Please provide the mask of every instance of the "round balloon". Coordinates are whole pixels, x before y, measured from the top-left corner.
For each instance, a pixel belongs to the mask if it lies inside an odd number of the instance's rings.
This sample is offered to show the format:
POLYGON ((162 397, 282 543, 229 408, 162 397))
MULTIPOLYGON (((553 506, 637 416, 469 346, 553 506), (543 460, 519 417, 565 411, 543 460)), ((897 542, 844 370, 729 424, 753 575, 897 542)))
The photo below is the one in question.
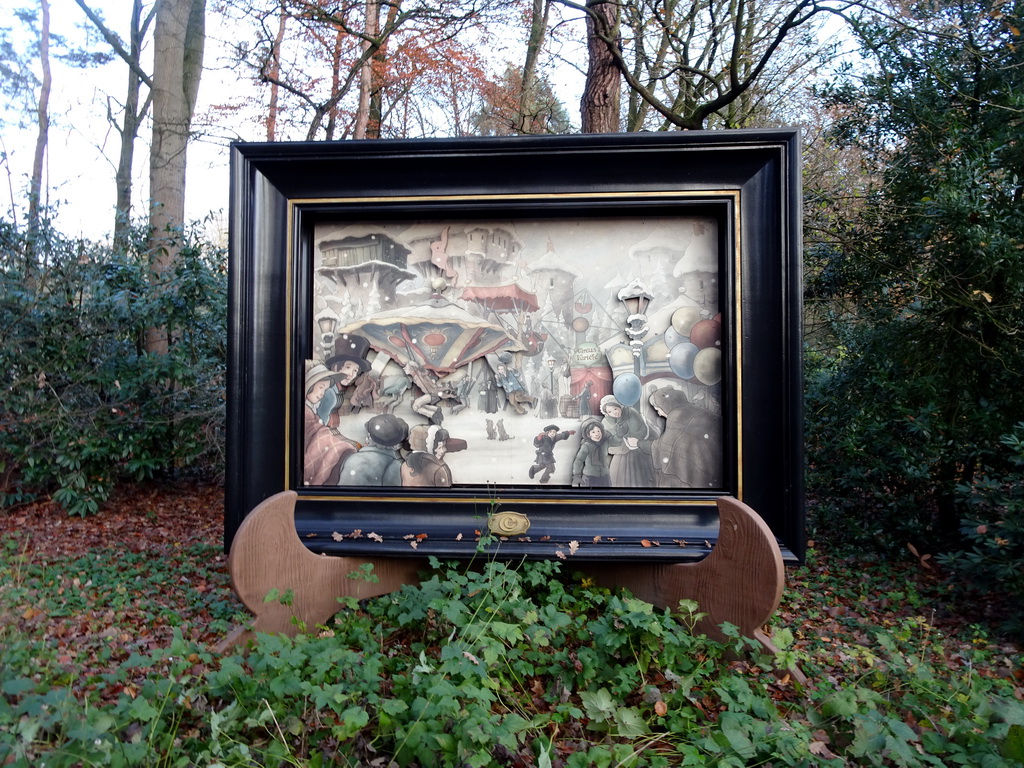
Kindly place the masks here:
POLYGON ((624 373, 615 377, 612 388, 612 392, 616 400, 623 406, 631 406, 636 404, 639 400, 642 393, 642 385, 639 377, 632 373, 624 373))
POLYGON ((721 347, 721 325, 710 319, 706 320, 702 320, 693 326, 690 333, 690 341, 700 349, 716 347, 721 347))
POLYGON ((690 342, 683 342, 674 346, 671 350, 669 356, 669 367, 675 375, 682 379, 691 379, 694 375, 694 360, 699 351, 697 346, 690 342))
POLYGON ((700 319, 700 314, 698 308, 691 306, 686 306, 678 309, 672 314, 671 321, 672 328, 682 336, 689 336, 691 329, 700 319))
POLYGON ((694 376, 702 383, 710 386, 721 382, 722 374, 721 350, 714 347, 708 347, 699 351, 695 356, 693 362, 694 376))
POLYGON ((664 334, 664 339, 665 343, 669 348, 673 347, 677 344, 687 341, 688 339, 684 334, 680 334, 671 324, 666 330, 664 334))

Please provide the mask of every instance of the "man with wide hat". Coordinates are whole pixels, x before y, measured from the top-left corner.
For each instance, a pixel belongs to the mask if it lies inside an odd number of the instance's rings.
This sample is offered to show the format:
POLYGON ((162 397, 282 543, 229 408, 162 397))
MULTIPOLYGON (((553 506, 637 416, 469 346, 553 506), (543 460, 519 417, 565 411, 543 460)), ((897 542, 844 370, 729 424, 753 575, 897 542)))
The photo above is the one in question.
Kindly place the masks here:
POLYGON ((343 333, 335 339, 335 354, 326 360, 326 368, 340 375, 335 379, 335 386, 327 391, 317 410, 323 422, 336 427, 338 422, 337 413, 340 409, 348 413, 348 408, 342 408, 342 390, 352 385, 360 375, 370 370, 371 364, 365 359, 370 345, 366 338, 355 334, 343 333))
POLYGON ((345 374, 340 383, 346 386, 352 384, 360 373, 364 373, 370 369, 370 363, 365 359, 369 348, 369 342, 365 337, 348 333, 342 333, 335 339, 335 354, 326 360, 326 365, 329 369, 345 374))

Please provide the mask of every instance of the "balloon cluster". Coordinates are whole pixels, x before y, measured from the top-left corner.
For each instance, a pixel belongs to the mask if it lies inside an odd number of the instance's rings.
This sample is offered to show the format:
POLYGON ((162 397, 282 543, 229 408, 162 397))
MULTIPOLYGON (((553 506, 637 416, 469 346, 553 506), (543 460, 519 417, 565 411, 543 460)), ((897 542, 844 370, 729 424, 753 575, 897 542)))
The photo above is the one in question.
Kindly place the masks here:
POLYGON ((694 379, 705 385, 715 385, 722 379, 721 330, 721 314, 709 319, 701 319, 698 309, 694 307, 682 307, 673 313, 670 326, 665 333, 665 342, 670 351, 668 359, 670 370, 680 378, 686 380, 694 379))
MULTIPOLYGON (((670 326, 666 331, 664 337, 669 350, 669 367, 675 375, 684 380, 693 380, 709 386, 719 383, 722 377, 721 332, 721 314, 709 319, 701 319, 699 311, 696 307, 682 307, 673 313, 670 326)), ((625 406, 636 405, 642 394, 642 383, 634 373, 624 373, 615 377, 612 392, 618 402, 625 406)))

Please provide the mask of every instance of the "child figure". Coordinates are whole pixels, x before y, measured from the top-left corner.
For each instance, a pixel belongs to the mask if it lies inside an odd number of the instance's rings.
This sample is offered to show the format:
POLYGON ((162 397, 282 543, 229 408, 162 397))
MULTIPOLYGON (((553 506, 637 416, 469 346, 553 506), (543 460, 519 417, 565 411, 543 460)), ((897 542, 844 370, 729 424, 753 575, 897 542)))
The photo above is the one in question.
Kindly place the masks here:
POLYGON ((585 421, 581 428, 582 439, 573 464, 572 475, 572 485, 576 487, 609 487, 611 483, 609 468, 608 438, 600 421, 592 418, 585 421))
POLYGON ((536 456, 534 464, 529 468, 529 476, 532 480, 539 471, 543 470, 539 483, 547 483, 555 469, 555 459, 553 453, 554 446, 559 441, 568 439, 571 435, 575 434, 574 430, 559 431, 557 425, 549 424, 533 441, 536 450, 536 456))

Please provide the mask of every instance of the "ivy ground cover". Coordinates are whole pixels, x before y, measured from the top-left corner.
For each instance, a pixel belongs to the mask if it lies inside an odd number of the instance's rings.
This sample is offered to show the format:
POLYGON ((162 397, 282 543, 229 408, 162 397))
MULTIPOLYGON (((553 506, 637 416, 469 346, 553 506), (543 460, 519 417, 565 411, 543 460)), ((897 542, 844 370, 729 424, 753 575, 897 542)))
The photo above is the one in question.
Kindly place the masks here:
MULTIPOLYGON (((230 589, 220 543, 222 498, 218 489, 136 486, 119 491, 96 518, 69 518, 50 504, 27 506, 0 513, 0 765, 327 766, 669 766, 1024 765, 1024 679, 1019 648, 992 635, 980 617, 950 605, 942 578, 913 558, 899 564, 812 549, 807 566, 790 570, 783 604, 770 630, 782 653, 772 659, 738 636, 721 645, 687 633, 696 605, 670 616, 628 596, 600 590, 573 576, 571 563, 435 563, 421 585, 359 604, 340 605, 338 618, 293 640, 263 636, 258 647, 217 655, 212 649, 244 616, 230 589)), ((373 580, 371 570, 353 576, 373 580)))

